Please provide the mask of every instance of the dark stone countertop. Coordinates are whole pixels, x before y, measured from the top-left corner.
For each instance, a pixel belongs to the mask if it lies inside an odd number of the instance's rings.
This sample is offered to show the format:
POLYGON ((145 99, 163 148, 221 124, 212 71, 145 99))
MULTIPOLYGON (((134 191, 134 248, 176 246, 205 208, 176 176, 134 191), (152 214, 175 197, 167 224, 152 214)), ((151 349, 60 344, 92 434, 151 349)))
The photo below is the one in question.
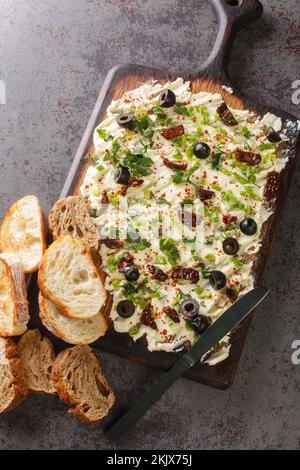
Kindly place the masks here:
MULTIPOLYGON (((11 203, 24 195, 33 193, 39 196, 46 212, 58 196, 107 71, 115 64, 129 62, 168 68, 195 70, 209 54, 216 34, 216 23, 208 1, 150 0, 50 0, 46 2, 1 0, 0 19, 0 79, 6 81, 7 103, 0 106, 0 202, 0 217, 4 214, 11 203)), ((219 391, 182 379, 152 409, 120 447, 126 449, 199 449, 300 448, 299 402, 300 382, 300 367, 291 363, 291 343, 300 338, 299 235, 299 196, 300 186, 298 165, 291 186, 277 240, 266 277, 266 283, 272 290, 271 298, 256 312, 244 350, 234 385, 228 391, 219 391)), ((230 73, 238 87, 257 100, 281 107, 300 117, 300 106, 292 103, 292 83, 300 78, 300 5, 298 0, 264 0, 264 16, 239 33, 231 56, 230 73)), ((31 395, 18 409, 0 417, 0 449, 102 449, 111 447, 99 425, 90 427, 79 423, 67 413, 65 406, 54 397, 31 395)), ((159 375, 157 371, 105 354, 101 354, 104 369, 123 406, 139 397, 159 375)))

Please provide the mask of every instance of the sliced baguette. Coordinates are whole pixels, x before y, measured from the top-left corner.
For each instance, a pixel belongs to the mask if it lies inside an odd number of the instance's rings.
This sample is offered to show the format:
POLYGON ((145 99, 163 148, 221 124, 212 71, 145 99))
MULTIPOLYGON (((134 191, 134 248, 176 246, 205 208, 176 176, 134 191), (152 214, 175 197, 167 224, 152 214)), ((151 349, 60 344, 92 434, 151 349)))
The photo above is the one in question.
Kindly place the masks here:
POLYGON ((58 355, 54 363, 52 371, 52 377, 61 400, 72 408, 68 411, 81 420, 87 423, 94 423, 100 421, 103 417, 107 415, 115 400, 115 396, 108 384, 101 370, 99 362, 97 358, 93 353, 90 347, 83 345, 78 345, 62 352, 58 355))
POLYGON ((90 318, 82 320, 76 320, 63 315, 50 300, 46 299, 40 294, 39 299, 40 317, 45 327, 56 336, 68 343, 73 344, 90 344, 105 334, 108 328, 108 320, 100 313, 90 318))
POLYGON ((22 363, 18 354, 17 347, 11 338, 0 338, 0 413, 8 411, 16 407, 26 396, 28 392, 28 388, 25 381, 22 363))
POLYGON ((56 390, 54 385, 50 378, 55 357, 55 356, 52 344, 47 338, 43 338, 38 329, 33 330, 28 330, 21 338, 18 343, 17 348, 23 365, 25 380, 29 389, 33 391, 55 394, 56 390))
POLYGON ((16 255, 9 253, 0 254, 0 336, 15 336, 22 335, 27 329, 27 324, 29 320, 29 313, 26 288, 25 281, 25 277, 20 259, 16 255))
POLYGON ((88 206, 82 198, 78 196, 70 196, 55 203, 49 215, 48 222, 49 220, 49 228, 53 236, 54 240, 63 235, 71 235, 77 238, 85 240, 90 249, 97 249, 99 245, 97 227, 90 215, 88 206))
POLYGON ((30 195, 19 200, 11 206, 2 223, 0 230, 0 251, 15 253, 21 260, 23 267, 25 273, 30 273, 37 270, 46 247, 45 229, 44 216, 38 200, 36 196, 30 195))
POLYGON ((98 314, 105 303, 106 297, 106 292, 87 246, 84 242, 71 236, 64 236, 57 239, 46 251, 44 255, 40 266, 38 278, 38 284, 43 296, 53 302, 58 309, 62 314, 75 319, 86 319, 98 314))

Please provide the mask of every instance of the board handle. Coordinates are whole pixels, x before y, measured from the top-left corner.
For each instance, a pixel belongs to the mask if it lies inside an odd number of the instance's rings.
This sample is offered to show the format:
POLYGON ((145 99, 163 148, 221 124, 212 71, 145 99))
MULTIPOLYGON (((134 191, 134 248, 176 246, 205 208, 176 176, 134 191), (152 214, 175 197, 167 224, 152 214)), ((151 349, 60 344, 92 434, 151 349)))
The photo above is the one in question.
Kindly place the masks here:
POLYGON ((238 30, 256 19, 262 14, 263 10, 262 4, 257 0, 211 0, 213 6, 218 18, 219 28, 216 40, 212 51, 205 63, 201 66, 200 71, 201 76, 208 78, 218 79, 227 81, 227 69, 229 56, 235 36, 238 30))

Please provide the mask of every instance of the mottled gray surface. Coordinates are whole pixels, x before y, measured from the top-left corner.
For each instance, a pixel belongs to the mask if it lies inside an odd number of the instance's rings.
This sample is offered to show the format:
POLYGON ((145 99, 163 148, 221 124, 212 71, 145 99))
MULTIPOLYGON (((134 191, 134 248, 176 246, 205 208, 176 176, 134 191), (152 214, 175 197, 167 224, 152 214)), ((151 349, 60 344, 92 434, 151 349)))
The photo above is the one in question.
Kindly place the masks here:
MULTIPOLYGON (((195 69, 207 56, 212 46, 216 31, 216 23, 208 1, 150 0, 0 0, 0 78, 7 84, 7 105, 0 105, 0 170, 0 216, 4 214, 10 203, 27 193, 36 193, 41 199, 44 209, 48 210, 60 191, 106 73, 115 63, 130 62, 161 67, 195 69)), ((300 366, 293 366, 290 359, 292 341, 300 336, 299 314, 300 300, 299 275, 299 185, 299 165, 293 179, 278 238, 266 278, 266 284, 272 289, 272 297, 256 312, 234 385, 226 392, 215 390, 181 379, 148 414, 131 435, 122 442, 121 448, 156 449, 300 448, 299 402, 300 382, 300 366)), ((257 100, 277 105, 300 116, 300 107, 291 103, 291 83, 300 77, 300 4, 298 0, 264 0, 265 15, 254 24, 239 33, 231 59, 230 72, 239 87, 257 100)), ((110 447, 101 430, 102 426, 88 427, 67 415, 65 407, 54 397, 32 395, 16 410, 0 417, 0 448, 13 449, 101 449, 110 447)), ((138 398, 159 373, 148 368, 102 353, 104 368, 116 392, 118 403, 123 407, 138 398)))

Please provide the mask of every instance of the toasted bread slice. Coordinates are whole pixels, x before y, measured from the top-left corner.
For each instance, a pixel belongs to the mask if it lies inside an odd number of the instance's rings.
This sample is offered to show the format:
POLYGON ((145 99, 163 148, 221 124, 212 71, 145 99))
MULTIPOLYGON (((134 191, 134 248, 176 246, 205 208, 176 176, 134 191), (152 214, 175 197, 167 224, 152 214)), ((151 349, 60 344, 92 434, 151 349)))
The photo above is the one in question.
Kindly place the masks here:
POLYGON ((2 223, 0 230, 0 251, 13 253, 17 255, 21 260, 23 267, 25 273, 30 273, 36 271, 46 248, 45 229, 44 216, 37 197, 30 195, 19 200, 11 206, 2 223))
POLYGON ((28 330, 19 340, 17 347, 23 366, 25 378, 28 388, 33 391, 39 392, 43 392, 51 394, 55 394, 56 390, 53 383, 50 378, 55 357, 55 356, 52 344, 47 338, 43 338, 38 329, 33 330, 28 330))
POLYGON ((8 411, 16 407, 26 396, 28 392, 28 388, 25 381, 23 367, 15 344, 11 338, 0 338, 0 413, 8 411))
POLYGON ((75 319, 86 319, 98 314, 105 302, 106 298, 106 292, 104 288, 98 272, 94 264, 89 250, 86 244, 82 241, 71 236, 64 236, 59 238, 46 250, 39 269, 38 284, 43 296, 53 302, 58 309, 62 314, 75 319))
POLYGON ((69 411, 81 420, 87 423, 94 423, 100 421, 103 417, 107 415, 115 400, 115 396, 108 384, 101 370, 99 362, 89 346, 83 345, 78 345, 74 347, 67 349, 58 355, 54 363, 52 373, 52 377, 59 395, 60 399, 72 407, 69 411))
POLYGON ((29 313, 26 288, 25 281, 25 277, 20 259, 16 255, 9 253, 0 254, 0 336, 17 336, 23 334, 27 329, 27 324, 29 320, 29 313))
POLYGON ((45 327, 56 336, 68 343, 73 344, 90 344, 105 334, 108 328, 108 320, 100 313, 90 318, 82 320, 76 320, 63 315, 50 300, 46 299, 40 294, 39 297, 40 317, 45 327))
POLYGON ((54 239, 56 239, 63 235, 71 235, 77 238, 85 240, 90 249, 97 249, 99 245, 97 227, 90 215, 87 203, 80 196, 70 196, 55 203, 49 215, 48 222, 49 220, 49 228, 54 239))

